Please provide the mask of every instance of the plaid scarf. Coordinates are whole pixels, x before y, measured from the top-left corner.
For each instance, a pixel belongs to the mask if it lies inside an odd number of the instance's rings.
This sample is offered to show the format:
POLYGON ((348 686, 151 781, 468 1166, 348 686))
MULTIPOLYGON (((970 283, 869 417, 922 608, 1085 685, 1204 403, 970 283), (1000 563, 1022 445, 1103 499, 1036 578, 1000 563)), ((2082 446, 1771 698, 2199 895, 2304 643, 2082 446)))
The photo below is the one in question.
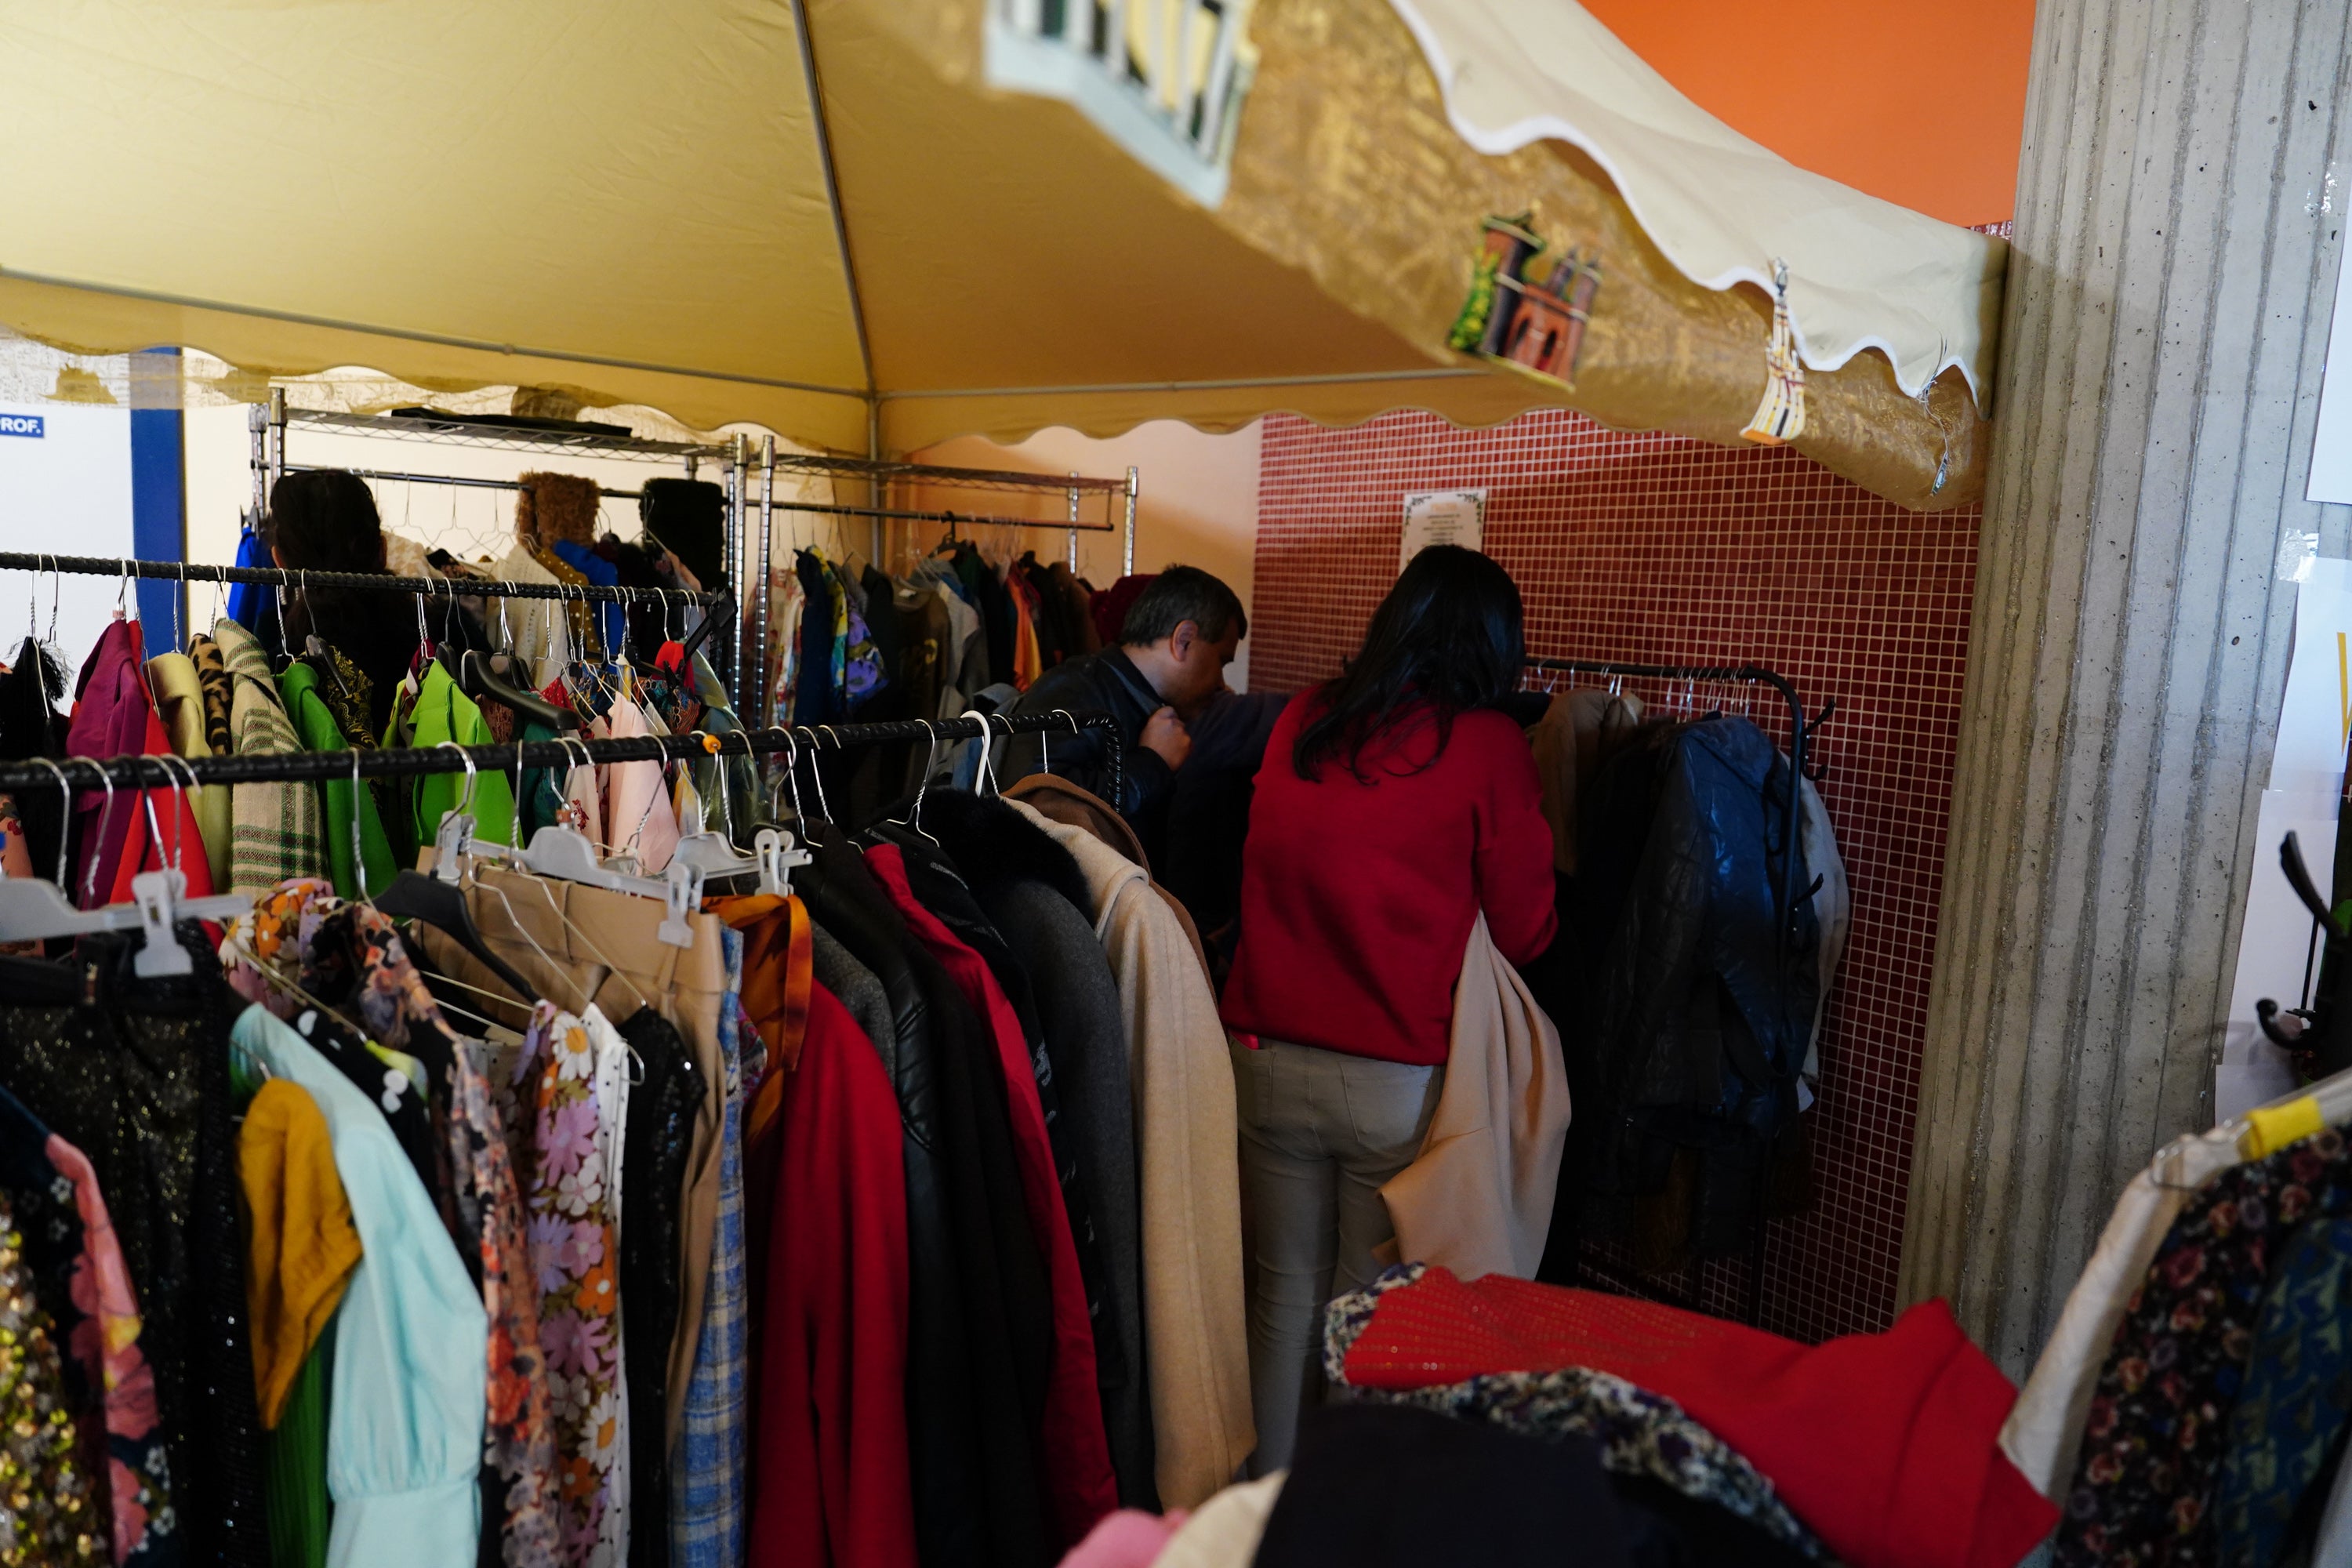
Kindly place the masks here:
MULTIPOLYGON (((283 781, 233 784, 230 889, 238 892, 264 892, 295 878, 325 878, 328 874, 324 816, 319 790, 310 783, 283 781)), ((281 702, 267 656, 247 630, 226 616, 215 625, 213 638, 232 688, 229 752, 237 755, 299 754, 305 750, 281 702)))

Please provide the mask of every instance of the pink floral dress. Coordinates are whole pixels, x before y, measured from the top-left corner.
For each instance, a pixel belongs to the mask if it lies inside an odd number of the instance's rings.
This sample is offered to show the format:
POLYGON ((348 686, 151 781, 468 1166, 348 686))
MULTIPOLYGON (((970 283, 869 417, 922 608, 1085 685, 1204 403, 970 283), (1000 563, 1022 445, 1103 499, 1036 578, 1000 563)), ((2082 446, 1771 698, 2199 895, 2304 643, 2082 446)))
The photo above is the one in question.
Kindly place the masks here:
POLYGON ((627 1413, 617 1282, 621 1168, 629 1074, 627 1047, 596 1007, 576 1016, 543 1003, 535 1011, 509 1089, 508 1133, 527 1212, 528 1249, 541 1303, 540 1329, 554 1426, 563 1560, 581 1568, 624 1568, 627 1556, 627 1413))

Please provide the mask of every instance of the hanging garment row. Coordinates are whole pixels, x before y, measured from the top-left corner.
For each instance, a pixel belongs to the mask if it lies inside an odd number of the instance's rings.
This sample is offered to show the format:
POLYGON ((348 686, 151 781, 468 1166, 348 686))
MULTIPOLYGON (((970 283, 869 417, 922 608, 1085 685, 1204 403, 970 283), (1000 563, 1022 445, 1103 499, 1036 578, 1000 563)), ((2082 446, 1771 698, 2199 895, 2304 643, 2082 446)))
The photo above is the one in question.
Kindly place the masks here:
MULTIPOLYGON (((1117 643, 1125 611, 1150 577, 1129 577, 1102 593, 1076 574, 1075 562, 1040 563, 1034 552, 991 547, 955 533, 951 523, 947 540, 906 574, 894 576, 854 556, 836 562, 816 546, 801 549, 770 574, 769 677, 778 715, 796 723, 913 720, 1003 710, 1049 668, 1117 643)), ((839 770, 829 781, 856 812, 867 811, 913 787, 924 758, 910 747, 864 755, 855 770, 839 770)), ((956 783, 970 787, 978 764, 976 748, 958 758, 956 783)))
MULTIPOLYGON (((66 1170, 89 1168, 80 1240, 48 1247, 20 1298, 56 1356, 26 1373, 50 1447, 9 1456, 47 1506, 23 1526, 70 1561, 178 1550, 225 1562, 922 1562, 1047 1563, 1118 1501, 1197 1500, 1232 1472, 1250 1446, 1234 1172, 1231 1097, 1207 975, 1180 910, 1094 822, 1112 814, 1048 774, 1011 802, 924 789, 859 837, 829 826, 815 777, 709 784, 733 827, 681 836, 669 858, 711 858, 683 910, 677 878, 572 827, 566 806, 625 813, 614 781, 642 768, 668 803, 697 769, 902 740, 1091 728, 1097 715, 495 742, 398 723, 373 747, 236 747, 238 734, 294 730, 279 672, 227 617, 212 631, 247 721, 218 755, 53 744, 0 773, 12 801, 68 800, 39 869, 63 860, 76 899, 32 880, 0 881, 0 935, 12 939, 0 1011, 14 1237, 64 1234, 24 1220, 66 1170), (358 837, 350 892, 311 875, 250 889, 222 932, 114 905, 113 886, 169 874, 181 912, 212 917, 193 792, 259 790, 279 816, 326 817, 338 788, 356 804, 314 838, 358 837), (365 850, 365 803, 380 782, 409 793, 418 853, 378 888, 365 850), (813 842, 808 864, 735 851, 763 802, 813 842), (120 1283, 100 1363, 70 1280, 85 1258, 120 1283), (144 1360, 153 1408, 107 1396, 115 1373, 144 1360), (185 973, 158 976, 142 958, 175 945, 185 973), (552 815, 532 828, 533 775, 545 773, 552 815)), ((10 676, 52 743, 81 721, 99 670, 152 740, 162 710, 141 709, 136 623, 109 626, 70 720, 48 706, 53 666, 37 646, 10 676)))
POLYGON ((1809 1206, 1810 1117, 1821 1083, 1820 1035, 1852 912, 1845 871, 1826 808, 1806 766, 1810 742, 1836 703, 1810 717, 1792 682, 1759 665, 1686 666, 1529 658, 1527 724, 1552 835, 1561 942, 1532 980, 1560 1031, 1578 1115, 1570 1129, 1542 1279, 1573 1284, 1588 1244, 1616 1244, 1617 1278, 1652 1289, 1701 1258, 1745 1256, 1748 1321, 1759 1319, 1765 1222, 1809 1206), (1751 695, 1768 689, 1787 715, 1785 749, 1757 725, 1751 695), (1648 703, 1627 682, 1660 693, 1648 703))

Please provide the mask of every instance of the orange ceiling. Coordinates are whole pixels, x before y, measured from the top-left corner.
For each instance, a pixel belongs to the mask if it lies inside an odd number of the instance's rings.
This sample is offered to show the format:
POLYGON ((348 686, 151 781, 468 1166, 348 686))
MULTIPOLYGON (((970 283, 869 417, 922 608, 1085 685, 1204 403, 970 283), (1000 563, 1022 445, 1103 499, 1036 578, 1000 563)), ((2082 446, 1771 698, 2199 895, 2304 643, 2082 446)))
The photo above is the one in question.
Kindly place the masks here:
POLYGON ((1762 7, 1748 0, 1582 0, 1589 11, 1683 92, 1730 126, 1802 167, 1946 221, 1976 226, 2011 217, 2033 17, 2033 0, 1974 0, 1929 5, 1915 0, 1782 0, 1762 7))

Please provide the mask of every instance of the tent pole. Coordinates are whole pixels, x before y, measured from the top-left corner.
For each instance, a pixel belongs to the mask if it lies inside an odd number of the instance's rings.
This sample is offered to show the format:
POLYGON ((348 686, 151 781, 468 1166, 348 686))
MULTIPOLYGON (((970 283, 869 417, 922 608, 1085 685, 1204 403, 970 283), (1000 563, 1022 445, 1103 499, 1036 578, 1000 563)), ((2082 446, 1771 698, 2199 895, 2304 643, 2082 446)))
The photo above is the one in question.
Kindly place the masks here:
POLYGON ((1123 575, 1131 576, 1135 574, 1136 552, 1137 513, 1139 489, 1139 473, 1137 468, 1129 466, 1127 471, 1125 492, 1123 575))
POLYGON ((758 543, 760 572, 757 589, 759 635, 757 665, 754 673, 755 706, 761 725, 772 722, 772 693, 769 690, 771 591, 772 573, 772 504, 776 437, 772 433, 761 437, 758 543))
MULTIPOLYGON (((881 440, 879 418, 879 398, 869 394, 866 401, 868 419, 868 461, 879 462, 881 458, 881 440)), ((884 562, 884 521, 878 511, 871 520, 869 557, 879 569, 884 562)), ((887 480, 869 478, 867 502, 876 509, 887 509, 888 503, 887 480)))

